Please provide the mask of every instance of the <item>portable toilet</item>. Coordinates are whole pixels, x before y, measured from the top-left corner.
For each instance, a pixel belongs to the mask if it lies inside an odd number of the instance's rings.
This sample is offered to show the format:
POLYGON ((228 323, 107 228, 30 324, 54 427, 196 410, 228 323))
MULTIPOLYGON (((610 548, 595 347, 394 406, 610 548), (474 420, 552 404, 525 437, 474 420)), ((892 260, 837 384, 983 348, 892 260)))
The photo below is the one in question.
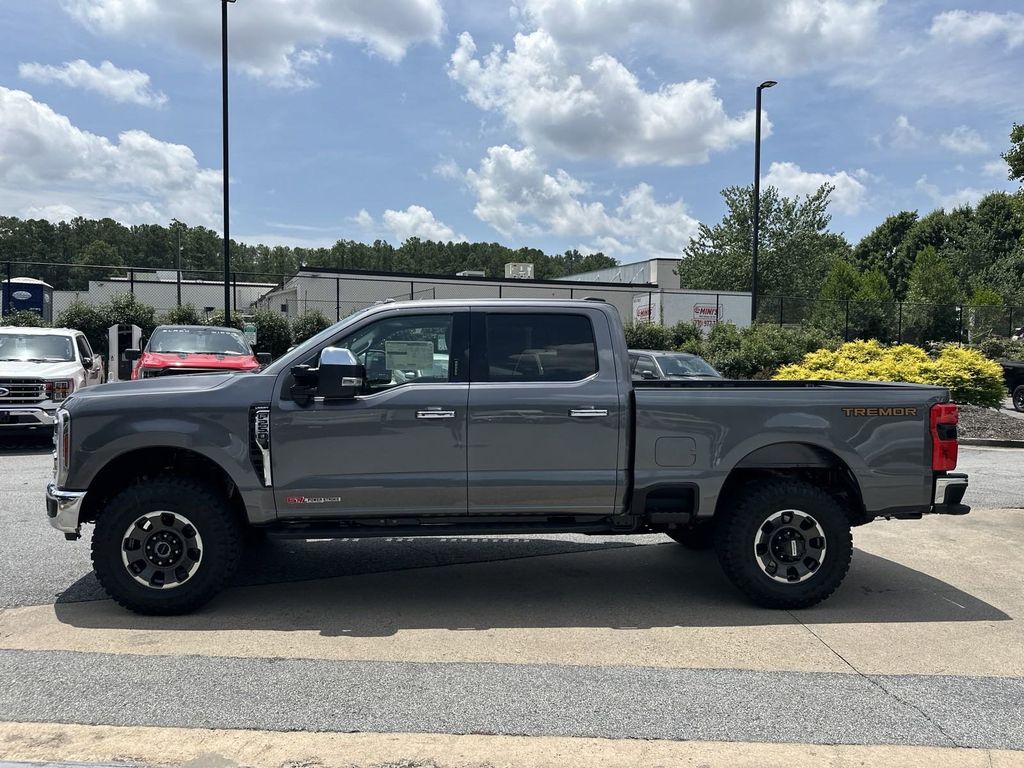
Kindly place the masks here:
POLYGON ((30 311, 39 314, 45 322, 50 323, 53 319, 52 286, 41 280, 25 277, 17 277, 3 283, 2 310, 3 315, 19 311, 30 311))

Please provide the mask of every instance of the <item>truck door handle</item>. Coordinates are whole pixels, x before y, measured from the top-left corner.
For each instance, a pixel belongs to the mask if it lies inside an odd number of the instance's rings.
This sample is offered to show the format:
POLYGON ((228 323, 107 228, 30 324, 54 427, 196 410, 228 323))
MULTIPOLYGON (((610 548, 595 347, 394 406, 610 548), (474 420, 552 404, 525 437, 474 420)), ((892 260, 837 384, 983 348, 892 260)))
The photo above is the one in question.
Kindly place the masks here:
POLYGON ((575 418, 587 418, 604 417, 608 416, 608 409, 586 408, 579 408, 577 409, 570 409, 569 416, 575 418))
POLYGON ((453 410, 429 409, 427 410, 421 410, 417 411, 416 416, 417 419, 454 419, 457 413, 453 410))

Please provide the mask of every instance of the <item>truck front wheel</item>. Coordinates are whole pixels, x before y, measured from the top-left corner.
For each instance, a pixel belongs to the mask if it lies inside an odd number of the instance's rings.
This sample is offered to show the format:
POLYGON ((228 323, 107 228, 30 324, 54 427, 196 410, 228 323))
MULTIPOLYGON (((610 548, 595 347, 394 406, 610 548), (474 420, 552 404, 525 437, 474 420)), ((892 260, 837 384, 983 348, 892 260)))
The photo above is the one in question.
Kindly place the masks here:
POLYGON ((241 552, 241 533, 238 521, 226 498, 207 485, 187 478, 158 477, 142 480, 124 489, 111 498, 98 515, 92 540, 92 561, 98 580, 112 598, 124 607, 141 614, 164 615, 187 613, 206 603, 220 590, 236 569, 241 552))
POLYGON ((793 480, 777 480, 751 487, 736 498, 737 506, 721 512, 716 527, 716 549, 720 563, 728 578, 756 604, 770 608, 793 609, 809 607, 827 598, 838 588, 848 571, 852 555, 852 538, 850 521, 843 507, 832 495, 810 483, 793 480))

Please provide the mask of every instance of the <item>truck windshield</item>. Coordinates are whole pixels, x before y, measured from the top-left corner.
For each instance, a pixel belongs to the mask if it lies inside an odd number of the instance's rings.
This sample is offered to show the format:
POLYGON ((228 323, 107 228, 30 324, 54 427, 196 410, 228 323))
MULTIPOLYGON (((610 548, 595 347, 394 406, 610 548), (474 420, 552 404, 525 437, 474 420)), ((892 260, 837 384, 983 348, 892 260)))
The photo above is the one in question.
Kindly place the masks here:
POLYGON ((5 332, 0 335, 0 361, 53 362, 65 362, 74 361, 75 357, 71 338, 69 336, 55 335, 28 334, 5 332))
POLYGON ((685 355, 665 355, 659 357, 659 363, 666 376, 691 376, 695 375, 718 376, 719 374, 713 367, 700 357, 685 355))
POLYGON ((251 351, 242 333, 231 329, 207 328, 158 328, 153 334, 148 345, 148 351, 154 353, 180 353, 189 354, 198 353, 228 355, 252 355, 251 351))

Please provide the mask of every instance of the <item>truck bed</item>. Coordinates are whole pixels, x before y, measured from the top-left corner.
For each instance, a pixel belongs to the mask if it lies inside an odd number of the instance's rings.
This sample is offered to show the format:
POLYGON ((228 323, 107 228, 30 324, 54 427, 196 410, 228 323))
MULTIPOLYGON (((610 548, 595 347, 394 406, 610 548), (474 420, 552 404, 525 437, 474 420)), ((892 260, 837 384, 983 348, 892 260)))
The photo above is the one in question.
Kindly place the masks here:
POLYGON ((890 509, 928 504, 934 481, 930 467, 929 408, 949 398, 941 387, 901 383, 830 381, 703 381, 640 381, 634 384, 635 428, 634 482, 636 491, 672 484, 698 487, 697 516, 713 515, 714 506, 730 471, 756 459, 757 466, 798 466, 809 461, 836 459, 858 480, 867 512, 874 514, 890 509))

